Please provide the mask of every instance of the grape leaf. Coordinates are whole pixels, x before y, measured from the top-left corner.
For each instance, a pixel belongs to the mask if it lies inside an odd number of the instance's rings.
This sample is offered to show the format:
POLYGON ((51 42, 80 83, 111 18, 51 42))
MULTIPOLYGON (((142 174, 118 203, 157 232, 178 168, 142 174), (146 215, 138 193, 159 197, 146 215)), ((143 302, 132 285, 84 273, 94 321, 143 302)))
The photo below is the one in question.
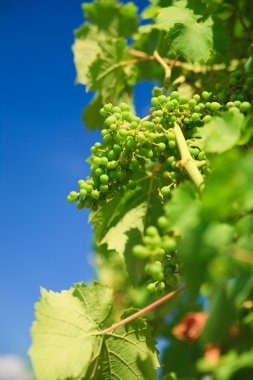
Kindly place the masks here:
POLYGON ((234 111, 234 112, 229 111, 224 113, 221 117, 214 117, 212 121, 206 124, 200 131, 199 135, 202 137, 205 151, 211 153, 222 153, 236 145, 240 137, 240 134, 244 119, 244 116, 239 112, 234 111))
POLYGON ((109 40, 105 41, 101 44, 101 51, 100 53, 90 67, 88 76, 87 89, 98 91, 104 101, 107 102, 117 103, 122 96, 124 96, 124 92, 131 93, 131 81, 134 81, 135 70, 133 65, 124 64, 129 58, 126 42, 124 39, 118 39, 113 41, 109 40))
POLYGON ((162 8, 159 13, 154 27, 157 27, 168 32, 169 45, 171 50, 177 54, 182 56, 192 63, 197 62, 206 62, 210 57, 211 51, 213 48, 213 33, 212 28, 213 22, 210 16, 204 20, 200 20, 200 15, 196 15, 191 9, 187 8, 187 2, 183 0, 180 0, 172 6, 166 8, 162 8))
POLYGON ((152 364, 152 371, 149 379, 155 379, 155 368, 159 365, 155 348, 155 342, 151 336, 147 323, 140 319, 106 334, 101 333, 101 325, 110 314, 112 306, 112 295, 111 290, 97 283, 88 287, 83 283, 79 283, 72 289, 58 293, 42 289, 41 298, 36 305, 36 320, 33 325, 32 330, 33 343, 30 349, 30 353, 35 371, 37 380, 60 380, 72 378, 79 379, 95 379, 99 378, 110 379, 129 378, 139 380, 145 379, 144 374, 146 365, 152 364), (138 367, 138 358, 142 358, 143 368, 138 367))
POLYGON ((87 77, 91 63, 95 60, 98 53, 100 52, 101 48, 98 42, 105 38, 101 33, 99 36, 95 27, 91 25, 84 24, 81 28, 76 31, 76 39, 72 47, 74 55, 74 61, 77 73, 76 82, 81 84, 86 85, 88 79, 87 77))
POLYGON ((135 33, 138 25, 137 8, 134 3, 130 2, 126 4, 121 4, 114 0, 101 0, 99 1, 95 1, 91 3, 85 3, 82 5, 85 15, 86 19, 91 23, 96 25, 99 32, 102 31, 112 36, 117 37, 123 36, 128 37, 135 33))

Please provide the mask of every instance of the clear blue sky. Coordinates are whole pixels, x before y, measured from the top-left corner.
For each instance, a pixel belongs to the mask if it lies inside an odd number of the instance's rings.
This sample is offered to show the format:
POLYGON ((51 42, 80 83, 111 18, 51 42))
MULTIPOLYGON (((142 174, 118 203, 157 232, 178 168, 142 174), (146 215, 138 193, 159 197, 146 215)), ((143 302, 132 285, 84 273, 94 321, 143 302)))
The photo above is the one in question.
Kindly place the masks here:
MULTIPOLYGON (((90 170, 84 160, 89 156, 89 147, 100 138, 98 132, 89 132, 85 130, 81 121, 81 111, 92 95, 86 94, 83 87, 74 84, 75 72, 71 47, 73 40, 73 30, 83 22, 80 0, 45 0, 41 2, 34 0, 0 0, 0 38, 1 48, 0 71, 0 176, 1 185, 0 228, 1 233, 0 246, 0 354, 12 353, 25 356, 30 342, 29 330, 33 319, 33 306, 39 296, 39 286, 58 291, 69 288, 73 283, 82 280, 89 282, 95 276, 91 264, 91 228, 88 224, 88 212, 80 211, 66 201, 66 194, 75 187, 77 180, 87 175, 90 170)), ((137 109, 141 112, 150 95, 150 85, 145 84, 137 87, 137 109)), ((134 1, 139 6, 143 6, 147 1, 134 1)))

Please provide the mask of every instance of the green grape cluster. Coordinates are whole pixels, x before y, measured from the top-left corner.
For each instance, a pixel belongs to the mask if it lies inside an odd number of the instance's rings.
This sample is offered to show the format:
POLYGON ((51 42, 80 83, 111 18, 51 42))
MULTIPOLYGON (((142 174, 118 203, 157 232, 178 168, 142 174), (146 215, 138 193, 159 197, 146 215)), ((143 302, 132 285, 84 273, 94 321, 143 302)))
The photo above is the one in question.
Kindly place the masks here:
POLYGON ((168 228, 168 220, 165 215, 158 218, 157 223, 158 227, 152 226, 147 227, 143 240, 143 244, 138 244, 133 247, 133 255, 140 259, 145 259, 147 262, 145 268, 145 272, 149 279, 147 288, 150 293, 160 293, 166 290, 176 287, 178 284, 179 275, 181 271, 181 265, 180 260, 177 254, 177 242, 176 238, 168 228))
POLYGON ((137 117, 130 111, 128 105, 123 103, 118 107, 114 107, 110 104, 106 104, 101 110, 101 114, 105 117, 104 128, 101 132, 103 139, 102 143, 97 142, 91 149, 92 154, 89 160, 91 167, 91 176, 85 180, 78 180, 80 192, 71 191, 67 198, 71 202, 77 201, 77 208, 90 207, 96 207, 112 197, 118 191, 122 189, 134 190, 136 186, 135 176, 138 171, 146 170, 155 163, 159 163, 163 172, 163 176, 171 185, 160 188, 160 195, 162 199, 167 199, 170 192, 170 188, 175 185, 177 175, 174 171, 180 172, 179 168, 177 168, 175 158, 177 154, 175 136, 172 130, 165 134, 151 121, 137 117))
MULTIPOLYGON (((178 185, 184 175, 180 168, 180 158, 174 128, 175 122, 181 127, 193 159, 201 161, 205 160, 205 154, 200 148, 199 139, 195 137, 201 127, 212 120, 212 116, 219 115, 225 110, 240 110, 240 112, 248 112, 251 108, 250 103, 237 100, 222 105, 211 92, 203 91, 201 95, 195 94, 190 98, 180 95, 177 90, 165 95, 162 89, 154 87, 151 103, 150 114, 142 120, 131 112, 129 105, 122 103, 117 107, 107 103, 100 111, 101 115, 105 118, 104 127, 101 131, 103 142, 96 142, 91 149, 92 154, 89 159, 91 174, 86 180, 78 180, 79 192, 71 191, 67 198, 71 202, 77 201, 76 206, 80 209, 84 207, 95 209, 113 197, 119 190, 134 190, 136 186, 136 180, 138 172, 147 172, 150 167, 156 166, 157 176, 161 176, 159 195, 164 203, 170 196, 171 190, 178 185)), ((200 170, 205 171, 205 166, 200 170)))

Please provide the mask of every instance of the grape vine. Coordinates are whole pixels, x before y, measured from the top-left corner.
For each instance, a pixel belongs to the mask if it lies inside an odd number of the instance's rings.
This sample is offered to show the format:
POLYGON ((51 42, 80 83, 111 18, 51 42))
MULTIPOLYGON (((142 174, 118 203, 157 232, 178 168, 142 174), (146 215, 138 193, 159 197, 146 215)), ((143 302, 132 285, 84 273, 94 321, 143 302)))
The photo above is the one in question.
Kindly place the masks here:
POLYGON ((96 0, 83 4, 86 21, 75 33, 76 39, 73 46, 78 82, 94 92, 94 97, 83 113, 86 128, 101 128, 101 138, 91 148, 89 177, 78 180, 78 188, 70 192, 66 199, 79 209, 90 208, 90 221, 93 225, 95 256, 99 281, 89 285, 78 283, 71 289, 57 293, 44 290, 35 310, 36 318, 32 328, 33 341, 30 352, 37 380, 144 379, 179 380, 184 378, 222 380, 250 380, 253 376, 253 281, 253 213, 253 153, 252 149, 253 133, 253 23, 253 5, 247 0, 225 1, 171 1, 153 0, 140 14, 133 3, 124 4, 113 0, 96 0), (137 116, 133 102, 133 86, 144 79, 154 83, 147 114, 143 117, 137 116), (158 355, 155 338, 166 340, 166 348, 158 355))

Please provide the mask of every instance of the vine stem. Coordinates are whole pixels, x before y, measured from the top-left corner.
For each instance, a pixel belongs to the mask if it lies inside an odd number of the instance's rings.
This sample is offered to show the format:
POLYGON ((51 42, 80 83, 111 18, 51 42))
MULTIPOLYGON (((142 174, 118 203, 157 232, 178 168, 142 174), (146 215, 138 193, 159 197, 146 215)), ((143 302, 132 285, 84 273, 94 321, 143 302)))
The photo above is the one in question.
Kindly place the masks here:
POLYGON ((112 332, 116 329, 138 318, 142 316, 146 313, 154 309, 160 305, 171 299, 182 292, 187 288, 183 287, 181 288, 180 288, 175 291, 171 292, 163 297, 154 302, 146 307, 135 313, 124 319, 104 330, 100 331, 97 335, 102 335, 107 334, 112 332))
POLYGON ((204 178, 199 170, 197 165, 195 161, 191 156, 186 142, 184 136, 180 127, 176 122, 174 126, 174 131, 181 157, 181 161, 180 163, 185 169, 198 189, 200 190, 204 182, 204 178))
POLYGON ((165 79, 171 77, 171 68, 159 54, 157 50, 155 50, 153 54, 154 58, 159 62, 164 69, 165 73, 165 79))

